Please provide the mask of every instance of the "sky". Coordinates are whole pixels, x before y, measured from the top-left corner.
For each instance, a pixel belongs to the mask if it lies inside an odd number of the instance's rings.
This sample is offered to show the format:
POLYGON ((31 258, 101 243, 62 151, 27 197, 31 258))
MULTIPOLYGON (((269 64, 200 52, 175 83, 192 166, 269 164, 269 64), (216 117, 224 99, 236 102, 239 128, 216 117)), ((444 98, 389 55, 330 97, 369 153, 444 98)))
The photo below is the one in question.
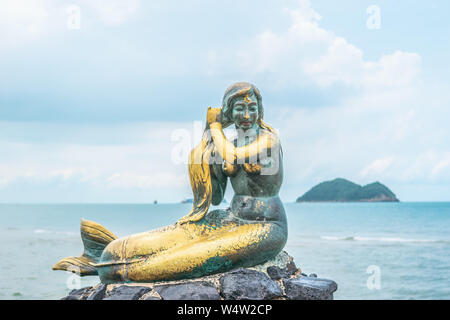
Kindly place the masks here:
MULTIPOLYGON (((418 1, 412 0, 342 0, 337 3, 329 0, 229 1, 193 0, 189 1, 89 0, 0 0, 0 203, 49 203, 100 202, 121 203, 176 202, 192 197, 187 170, 188 153, 200 139, 208 105, 219 107, 225 90, 232 82, 243 81, 253 82, 262 92, 265 121, 278 130, 284 153, 284 181, 279 194, 284 201, 291 202, 321 181, 342 177, 362 185, 377 181, 386 185, 403 201, 450 201, 450 108, 449 19, 450 2, 443 0, 418 1)), ((225 198, 232 199, 230 184, 225 198)))

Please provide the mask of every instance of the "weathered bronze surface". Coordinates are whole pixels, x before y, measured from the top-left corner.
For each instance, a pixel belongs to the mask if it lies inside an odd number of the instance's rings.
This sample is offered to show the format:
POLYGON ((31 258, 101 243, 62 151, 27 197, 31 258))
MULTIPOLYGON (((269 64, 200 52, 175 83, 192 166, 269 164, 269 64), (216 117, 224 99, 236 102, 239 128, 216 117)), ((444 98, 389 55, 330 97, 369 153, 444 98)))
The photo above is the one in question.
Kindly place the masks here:
POLYGON ((103 283, 128 282, 148 282, 194 278, 226 271, 236 267, 250 267, 264 262, 276 256, 283 248, 287 239, 287 223, 284 208, 278 194, 283 179, 282 152, 279 139, 273 128, 263 122, 263 107, 260 93, 254 85, 242 82, 231 85, 226 91, 221 108, 208 108, 206 127, 200 144, 193 149, 190 155, 188 168, 194 199, 192 211, 172 225, 146 232, 119 238, 98 223, 81 220, 81 235, 85 250, 81 257, 64 258, 54 266, 53 270, 70 270, 85 275, 98 275, 103 283), (222 202, 229 177, 235 194, 228 209, 208 211, 211 204, 217 205, 222 202), (237 139, 229 142, 222 129, 232 124, 237 128, 237 139))

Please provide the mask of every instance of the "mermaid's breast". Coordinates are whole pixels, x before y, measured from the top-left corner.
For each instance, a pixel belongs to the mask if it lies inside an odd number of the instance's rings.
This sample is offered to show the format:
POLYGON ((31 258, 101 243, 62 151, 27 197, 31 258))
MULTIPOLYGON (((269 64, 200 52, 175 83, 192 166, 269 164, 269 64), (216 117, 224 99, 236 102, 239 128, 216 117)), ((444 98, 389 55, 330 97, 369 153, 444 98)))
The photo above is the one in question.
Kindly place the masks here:
POLYGON ((237 175, 241 168, 248 174, 251 175, 259 175, 261 172, 261 165, 259 162, 251 164, 251 163, 238 164, 234 164, 228 163, 224 161, 222 165, 222 169, 224 174, 229 177, 233 177, 237 175))

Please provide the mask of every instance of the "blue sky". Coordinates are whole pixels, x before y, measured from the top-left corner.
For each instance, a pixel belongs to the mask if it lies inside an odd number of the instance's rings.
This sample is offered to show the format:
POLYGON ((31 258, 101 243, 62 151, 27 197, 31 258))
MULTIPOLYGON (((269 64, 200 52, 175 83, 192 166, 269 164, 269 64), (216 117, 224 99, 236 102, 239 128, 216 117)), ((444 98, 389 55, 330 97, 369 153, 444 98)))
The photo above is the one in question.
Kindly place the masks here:
MULTIPOLYGON (((449 201, 450 170, 449 119, 449 48, 450 23, 445 15, 450 9, 449 1, 387 1, 343 0, 337 4, 328 0, 296 1, 168 1, 110 0, 86 1, 26 0, 10 1, 0 0, 0 166, 0 202, 150 202, 156 199, 162 202, 176 202, 190 195, 185 155, 199 138, 198 129, 204 121, 207 106, 219 106, 225 87, 236 81, 251 81, 262 91, 266 122, 279 130, 285 156, 285 179, 281 193, 283 200, 291 201, 321 181, 341 177, 363 184, 378 181, 387 184, 403 201, 449 201), (369 29, 366 22, 371 16, 366 9, 375 5, 379 11, 380 29, 369 29), (80 25, 73 29, 73 12, 67 9, 75 5, 79 9, 80 25)), ((233 195, 228 189, 227 199, 233 195)))

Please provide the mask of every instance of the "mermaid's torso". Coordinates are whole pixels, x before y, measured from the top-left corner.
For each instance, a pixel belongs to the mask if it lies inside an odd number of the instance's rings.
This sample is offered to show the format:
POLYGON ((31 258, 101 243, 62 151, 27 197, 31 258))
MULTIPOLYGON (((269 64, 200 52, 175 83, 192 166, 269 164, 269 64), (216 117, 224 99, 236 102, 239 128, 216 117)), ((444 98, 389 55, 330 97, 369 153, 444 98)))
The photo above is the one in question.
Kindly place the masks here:
POLYGON ((203 223, 213 224, 222 223, 228 223, 232 222, 241 224, 248 223, 264 222, 277 224, 279 226, 286 229, 287 234, 287 221, 285 211, 283 205, 279 196, 265 197, 255 197, 244 195, 234 195, 230 207, 225 210, 221 209, 210 211, 205 217, 203 223))

